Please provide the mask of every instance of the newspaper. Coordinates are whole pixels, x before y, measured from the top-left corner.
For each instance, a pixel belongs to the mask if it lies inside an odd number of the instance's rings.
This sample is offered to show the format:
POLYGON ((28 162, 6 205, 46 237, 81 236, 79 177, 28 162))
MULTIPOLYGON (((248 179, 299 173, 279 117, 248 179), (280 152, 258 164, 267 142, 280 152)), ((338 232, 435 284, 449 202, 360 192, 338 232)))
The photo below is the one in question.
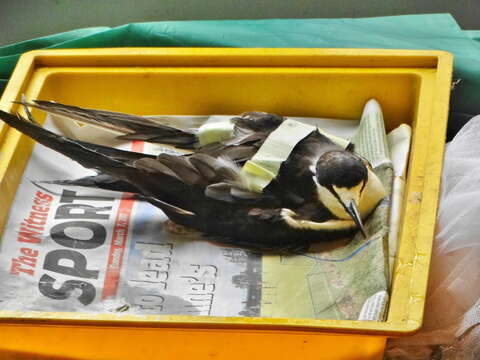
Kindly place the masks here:
MULTIPOLYGON (((308 253, 285 256, 264 255, 245 249, 230 247, 210 241, 204 235, 175 225, 158 209, 147 203, 133 200, 130 195, 99 190, 47 184, 43 185, 35 181, 76 178, 94 173, 53 151, 36 144, 16 195, 2 239, 0 253, 0 310, 85 312, 90 313, 121 312, 140 314, 179 314, 190 315, 382 320, 387 306, 389 281, 388 272, 389 253, 387 239, 390 202, 386 197, 366 222, 367 240, 361 236, 315 245, 308 253)), ((391 194, 393 168, 385 147, 367 148, 373 140, 385 145, 385 134, 379 124, 364 115, 360 128, 359 121, 303 118, 295 120, 317 125, 327 132, 356 142, 357 150, 368 158, 383 156, 382 161, 375 162, 375 171, 391 194), (384 153, 371 153, 382 148, 384 153)), ((146 153, 177 152, 173 148, 140 142, 126 143, 114 139, 114 134, 88 126, 79 127, 74 122, 48 119, 46 127, 85 140, 146 153)), ((178 126, 197 127, 215 116, 163 117, 157 121, 170 122, 178 126)), ((409 150, 395 160, 405 163, 409 150)))
POLYGON ((401 213, 402 199, 404 195, 404 190, 406 178, 407 166, 411 140, 411 127, 405 124, 403 124, 391 131, 387 136, 387 141, 389 146, 389 150, 394 166, 394 177, 392 193, 391 197, 392 201, 390 217, 389 244, 389 265, 390 277, 393 277, 393 269, 396 257, 398 242, 399 227, 401 219, 401 213))

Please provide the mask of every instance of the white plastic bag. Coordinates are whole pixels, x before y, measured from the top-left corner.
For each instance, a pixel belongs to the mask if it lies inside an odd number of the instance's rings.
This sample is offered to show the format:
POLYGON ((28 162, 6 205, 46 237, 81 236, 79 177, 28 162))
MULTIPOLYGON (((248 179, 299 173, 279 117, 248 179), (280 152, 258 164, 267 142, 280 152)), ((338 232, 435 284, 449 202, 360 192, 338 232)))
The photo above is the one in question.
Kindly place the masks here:
POLYGON ((480 359, 480 115, 472 119, 467 124, 446 147, 441 196, 433 254, 423 328, 419 333, 414 336, 389 341, 387 359, 457 359, 467 360, 480 359))

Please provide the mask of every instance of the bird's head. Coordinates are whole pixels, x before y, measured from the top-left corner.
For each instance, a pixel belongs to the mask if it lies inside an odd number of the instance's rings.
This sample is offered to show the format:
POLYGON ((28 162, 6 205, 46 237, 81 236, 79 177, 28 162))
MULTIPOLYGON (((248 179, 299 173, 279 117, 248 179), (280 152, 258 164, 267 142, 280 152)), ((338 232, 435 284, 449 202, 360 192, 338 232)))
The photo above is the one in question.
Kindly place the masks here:
POLYGON ((317 194, 320 201, 336 216, 340 219, 352 219, 365 237, 366 235, 362 220, 365 216, 367 211, 371 211, 370 203, 373 199, 366 199, 369 195, 368 193, 371 187, 371 180, 375 183, 374 187, 382 186, 371 169, 371 165, 364 159, 353 152, 347 151, 334 150, 322 154, 316 164, 313 178, 317 185, 317 194))

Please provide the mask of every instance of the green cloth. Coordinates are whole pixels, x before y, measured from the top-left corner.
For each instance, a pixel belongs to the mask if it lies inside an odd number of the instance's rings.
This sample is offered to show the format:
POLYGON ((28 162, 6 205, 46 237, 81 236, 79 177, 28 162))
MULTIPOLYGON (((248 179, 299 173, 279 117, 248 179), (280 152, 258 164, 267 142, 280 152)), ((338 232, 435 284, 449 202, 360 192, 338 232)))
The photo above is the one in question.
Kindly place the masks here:
POLYGON ((101 27, 82 29, 40 38, 2 47, 0 47, 0 91, 10 75, 21 53, 30 50, 44 48, 138 47, 160 47, 164 46, 197 47, 301 47, 357 48, 437 49, 445 50, 455 54, 455 65, 454 77, 463 79, 456 87, 452 94, 452 108, 455 112, 467 114, 480 113, 480 102, 477 97, 480 92, 480 31, 463 31, 450 14, 429 14, 353 19, 279 19, 255 20, 190 21, 134 23, 113 28, 101 27))

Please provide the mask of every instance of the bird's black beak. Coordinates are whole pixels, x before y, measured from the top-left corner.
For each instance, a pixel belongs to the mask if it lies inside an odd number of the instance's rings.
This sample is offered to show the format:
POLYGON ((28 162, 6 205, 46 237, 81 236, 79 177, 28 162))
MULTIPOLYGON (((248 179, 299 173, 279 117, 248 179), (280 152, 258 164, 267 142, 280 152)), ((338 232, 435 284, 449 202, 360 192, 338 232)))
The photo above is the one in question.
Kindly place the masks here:
POLYGON ((367 237, 365 229, 356 203, 353 199, 348 206, 346 208, 349 214, 352 218, 359 229, 365 238, 367 237))

